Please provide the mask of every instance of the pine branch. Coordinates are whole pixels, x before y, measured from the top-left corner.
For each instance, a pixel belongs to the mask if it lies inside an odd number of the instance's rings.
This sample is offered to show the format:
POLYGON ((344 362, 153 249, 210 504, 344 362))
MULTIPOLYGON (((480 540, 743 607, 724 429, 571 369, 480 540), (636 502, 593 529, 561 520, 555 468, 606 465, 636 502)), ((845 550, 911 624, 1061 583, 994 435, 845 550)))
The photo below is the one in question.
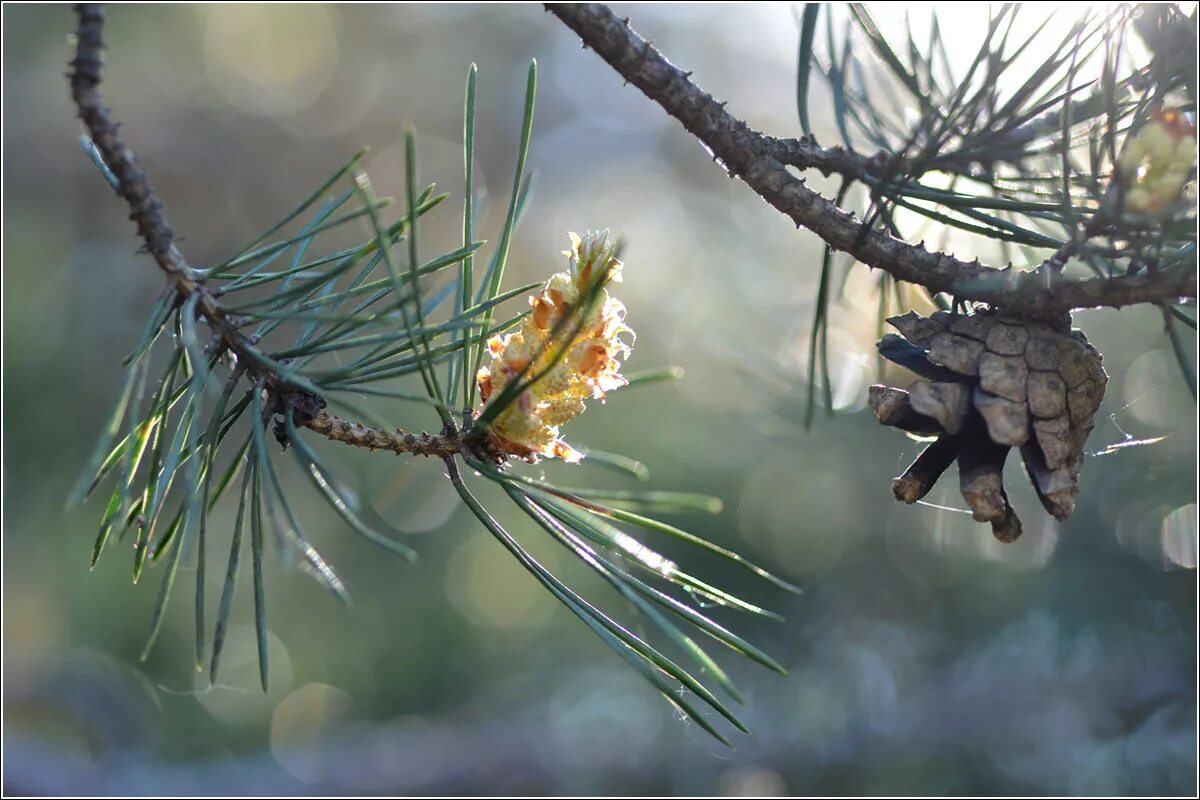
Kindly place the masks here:
POLYGON ((268 408, 281 411, 291 404, 309 408, 309 413, 298 415, 295 423, 338 442, 419 455, 441 455, 459 450, 460 441, 456 433, 448 432, 445 438, 389 432, 345 421, 324 411, 325 399, 293 385, 270 366, 271 362, 239 328, 239 324, 221 304, 174 244, 174 233, 164 217, 163 206, 131 149, 124 143, 99 90, 102 68, 104 9, 98 4, 77 4, 79 23, 76 35, 76 54, 69 77, 74 102, 93 143, 116 179, 118 193, 126 200, 140 237, 174 289, 176 306, 194 305, 197 314, 207 320, 218 341, 217 351, 232 352, 251 383, 262 382, 272 400, 268 408))
MULTIPOLYGON (((573 235, 567 271, 553 274, 527 312, 493 323, 496 306, 539 285, 500 291, 509 245, 530 191, 525 168, 532 128, 538 66, 531 61, 526 84, 522 131, 504 232, 478 287, 473 286, 471 256, 485 243, 473 237, 469 170, 463 247, 422 263, 418 258, 417 220, 447 196, 417 190, 415 135, 407 132, 406 214, 390 226, 378 214, 390 201, 376 197, 356 155, 290 214, 225 261, 207 269, 193 269, 176 247, 161 204, 99 96, 104 12, 83 3, 70 79, 75 102, 91 138, 85 148, 128 205, 146 248, 169 280, 129 358, 124 388, 73 497, 83 501, 108 477, 117 478, 93 548, 93 566, 110 538, 134 530, 134 581, 150 560, 164 565, 143 659, 160 633, 185 552, 195 552, 196 664, 209 652, 210 676, 215 679, 236 585, 244 528, 248 523, 260 680, 268 688, 266 601, 262 568, 264 530, 274 529, 279 544, 300 554, 300 566, 343 603, 349 600, 345 585, 304 534, 268 445, 270 427, 318 493, 355 534, 410 561, 417 553, 367 522, 333 470, 297 431, 300 427, 349 446, 441 458, 464 503, 525 569, 681 712, 722 743, 730 741, 707 716, 712 711, 745 733, 745 726, 699 676, 710 679, 734 701, 742 698, 728 676, 685 630, 699 630, 740 655, 778 672, 783 667, 701 610, 711 605, 769 618, 779 617, 693 576, 619 526, 626 525, 680 541, 742 567, 786 590, 798 590, 737 554, 677 527, 635 512, 720 511, 720 502, 686 493, 574 492, 515 473, 508 462, 553 456, 576 462, 582 456, 557 437, 559 428, 605 392, 636 383, 618 371, 629 350, 623 305, 605 289, 622 267, 607 231, 573 235), (564 583, 529 553, 474 497, 456 463, 460 457, 478 479, 499 485, 530 521, 601 577, 685 655, 679 664, 564 583), (242 471, 241 498, 210 651, 206 646, 206 516, 242 471), (340 397, 346 391, 432 403, 445 423, 439 434, 415 434, 343 419, 326 412, 327 402, 347 407, 356 418, 373 417, 340 397), (319 233, 367 216, 373 236, 364 244, 314 258, 307 253, 319 233), (172 356, 146 405, 150 352, 168 327, 172 356), (459 284, 424 293, 420 278, 461 263, 459 284), (420 372, 427 394, 415 396, 373 384, 420 372), (298 339, 281 349, 268 344, 285 323, 299 327, 298 339), (298 233, 268 241, 317 203, 320 207, 298 233), (453 292, 458 304, 450 319, 435 324, 430 316, 453 292), (223 361, 230 372, 214 409, 206 406, 223 361), (464 398, 461 428, 449 411, 461 378, 464 398), (406 239, 409 269, 402 270, 391 249, 406 239), (249 424, 239 449, 228 435, 241 418, 249 424), (313 360, 346 351, 354 354, 323 369, 313 360), (325 193, 347 176, 354 187, 326 200, 325 193), (242 290, 271 284, 276 291, 245 298, 242 290), (169 496, 182 500, 173 518, 164 512, 169 496), (447 361, 447 399, 436 371, 447 361), (148 454, 144 488, 138 489, 139 466, 148 454), (213 341, 201 342, 201 319, 208 323, 213 341), (517 339, 497 335, 519 324, 517 339), (363 207, 340 210, 354 197, 363 207), (485 405, 476 415, 475 391, 485 405), (695 606, 669 592, 686 593, 695 606), (369 280, 383 266, 387 277, 369 280)), ((463 163, 472 164, 474 67, 468 81, 463 163)), ((596 463, 641 465, 593 452, 596 463)))
POLYGON ((783 140, 765 136, 725 110, 725 103, 716 100, 691 81, 689 73, 679 69, 604 4, 546 4, 546 8, 579 36, 584 46, 593 49, 620 75, 661 106, 709 149, 731 177, 738 177, 768 203, 836 249, 848 252, 864 264, 935 292, 947 292, 962 300, 983 302, 1031 316, 1056 316, 1080 307, 1119 307, 1142 303, 1161 303, 1196 295, 1196 271, 1191 265, 1141 274, 1071 281, 1044 269, 1026 272, 994 268, 904 242, 882 231, 871 229, 790 173, 784 163, 858 178, 883 172, 887 157, 866 157, 843 148, 823 149, 810 139, 783 140))

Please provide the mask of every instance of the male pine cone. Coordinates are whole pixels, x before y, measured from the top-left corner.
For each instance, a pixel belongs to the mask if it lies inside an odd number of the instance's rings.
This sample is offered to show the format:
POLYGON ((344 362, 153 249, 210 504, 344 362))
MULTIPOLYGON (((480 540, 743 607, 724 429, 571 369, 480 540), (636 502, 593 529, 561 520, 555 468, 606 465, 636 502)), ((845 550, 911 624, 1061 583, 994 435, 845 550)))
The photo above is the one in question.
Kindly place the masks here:
POLYGON ((1063 521, 1074 511, 1085 442, 1093 427, 1093 417, 1103 398, 1107 381, 1099 353, 1088 343, 1082 332, 991 310, 981 310, 967 316, 939 311, 927 319, 910 312, 887 321, 903 335, 888 334, 877 345, 882 356, 922 376, 905 390, 876 384, 870 388, 869 403, 881 422, 922 436, 938 436, 892 485, 896 499, 912 504, 926 495, 952 462, 959 462, 960 489, 977 522, 991 522, 994 535, 1002 541, 1013 541, 1021 534, 1021 524, 1010 505, 1002 483, 1003 467, 1010 448, 1019 447, 1030 480, 1046 511, 1063 521))

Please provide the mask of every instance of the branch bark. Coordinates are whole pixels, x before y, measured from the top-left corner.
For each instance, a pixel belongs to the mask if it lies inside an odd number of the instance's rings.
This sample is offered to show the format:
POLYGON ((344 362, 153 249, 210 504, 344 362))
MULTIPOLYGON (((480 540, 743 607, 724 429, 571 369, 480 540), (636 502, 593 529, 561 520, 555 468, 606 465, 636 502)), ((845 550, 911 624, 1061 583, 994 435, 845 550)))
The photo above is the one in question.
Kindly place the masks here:
POLYGON ((1051 270, 1024 271, 994 268, 897 239, 884 232, 865 228, 858 219, 806 185, 805 179, 789 172, 784 162, 799 167, 859 176, 873 169, 873 160, 840 148, 822 149, 809 139, 784 140, 764 135, 725 110, 725 103, 716 100, 690 80, 690 73, 680 69, 603 4, 546 4, 546 9, 569 27, 619 74, 678 121, 705 146, 731 177, 739 177, 749 188, 797 224, 812 231, 833 248, 847 252, 869 267, 882 269, 898 279, 955 295, 959 299, 988 303, 1030 316, 1055 317, 1077 308, 1125 306, 1142 303, 1160 303, 1197 294, 1195 269, 1169 269, 1147 274, 1068 281, 1051 270))
POLYGON ((294 395, 312 412, 298 415, 296 423, 337 442, 375 449, 387 449, 394 452, 440 457, 457 452, 464 442, 456 430, 436 436, 408 434, 402 431, 383 431, 335 417, 324 410, 324 399, 289 384, 265 364, 263 355, 241 331, 174 245, 174 232, 167 223, 162 204, 130 148, 124 142, 99 92, 102 70, 104 11, 100 4, 77 4, 79 23, 76 36, 76 53, 69 76, 73 98, 84 126, 118 182, 118 192, 130 207, 130 216, 151 255, 167 277, 181 304, 195 295, 197 313, 207 320, 219 342, 219 347, 236 355, 252 384, 262 383, 274 402, 268 405, 282 413, 294 395))
POLYGON ((307 427, 333 441, 374 450, 388 450, 398 454, 408 454, 442 458, 451 457, 460 451, 463 442, 456 433, 438 434, 434 435, 426 433, 417 434, 398 431, 393 433, 373 428, 326 413, 322 413, 307 423, 307 427))

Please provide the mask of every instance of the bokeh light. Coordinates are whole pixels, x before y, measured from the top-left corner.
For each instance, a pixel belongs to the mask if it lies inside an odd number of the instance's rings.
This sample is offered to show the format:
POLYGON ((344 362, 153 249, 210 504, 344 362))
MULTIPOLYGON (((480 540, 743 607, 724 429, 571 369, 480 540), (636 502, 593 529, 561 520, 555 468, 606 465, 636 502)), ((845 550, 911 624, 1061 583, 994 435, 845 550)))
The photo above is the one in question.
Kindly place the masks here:
POLYGON ((1173 510, 1164 517, 1161 528, 1163 552, 1172 563, 1178 566, 1190 569, 1196 569, 1198 553, 1197 505, 1192 503, 1173 510))
POLYGON ((281 700, 272 714, 270 729, 270 746, 274 757, 290 774, 303 781, 312 782, 323 772, 326 743, 348 719, 352 704, 348 695, 343 691, 325 684, 309 683, 299 688, 281 700))
MULTIPOLYGON (((627 239, 622 297, 639 340, 629 370, 679 364, 683 379, 615 393, 571 425, 571 443, 635 457, 650 468, 648 484, 597 467, 546 465, 548 478, 581 488, 694 490, 719 497, 723 512, 668 519, 801 584, 801 596, 782 594, 742 571, 640 529, 638 538, 694 574, 783 615, 781 623, 714 607, 714 618, 787 666, 785 677, 747 662, 704 636, 698 640, 744 690, 750 736, 723 750, 603 646, 463 510, 440 465, 318 443, 367 517, 384 521, 420 553, 415 565, 390 558, 346 529, 285 455, 281 477, 305 528, 348 586, 354 605, 344 607, 265 542, 270 692, 259 688, 249 551, 245 550, 217 686, 194 668, 194 564, 180 572, 160 640, 146 662, 139 659, 163 571, 155 565, 132 587, 128 536, 88 569, 102 499, 66 513, 61 507, 118 390, 123 358, 163 283, 134 236, 127 210, 78 149, 79 128, 63 80, 70 15, 62 6, 4 5, 4 789, 11 794, 289 794, 970 795, 1091 794, 1192 795, 1196 787, 1196 413, 1155 307, 1077 313, 1074 320, 1103 353, 1111 384, 1085 463, 1078 511, 1063 525, 1046 517, 1013 455, 1006 478, 1025 536, 1004 546, 966 513, 953 468, 921 506, 894 503, 888 483, 920 452, 918 444, 880 427, 864 406, 866 387, 877 380, 879 273, 835 260, 828 347, 833 406, 804 427, 811 328, 822 253, 820 243, 722 172, 696 142, 539 7, 491 5, 111 6, 104 93, 155 184, 190 261, 212 265, 275 221, 361 147, 378 193, 403 197, 403 128, 417 126, 421 178, 451 195, 422 230, 423 255, 460 242, 463 90, 468 64, 479 64, 476 167, 480 238, 497 242, 511 180, 528 58, 542 70, 529 166, 537 178, 504 281, 514 287, 561 267, 567 231, 609 226, 627 239)), ((615 8, 732 110, 768 133, 795 137, 796 10, 783 4, 631 5, 615 8)), ((550 570, 573 584, 584 569, 497 497, 480 496, 550 570)), ((221 587, 234 509, 221 502, 208 532, 208 633, 221 587)), ((581 588, 616 620, 679 656, 620 598, 595 579, 581 588)), ((955 65, 983 30, 976 5, 944 5, 955 65)), ((928 34, 928 6, 873 6, 884 30, 902 44, 906 9, 919 42, 928 34)), ((430 408, 389 398, 371 407, 409 429, 438 429, 430 408)), ((839 142, 828 84, 812 82, 815 133, 822 144, 839 142)), ((956 235, 948 244, 959 256, 1002 259, 997 247, 956 235)), ((1042 9, 1026 4, 1014 41, 1042 21, 1042 9)), ((1051 23, 1064 33, 1077 12, 1064 7, 1051 23)), ((902 300, 925 314, 930 303, 910 290, 902 300)), ((884 380, 900 386, 911 377, 889 368, 884 380)))
POLYGON ((500 545, 489 537, 478 535, 466 539, 454 550, 447 563, 445 581, 446 593, 455 609, 472 625, 487 629, 506 629, 538 626, 546 620, 555 600, 542 590, 537 582, 516 563, 500 545))
POLYGON ((247 4, 216 4, 198 9, 205 17, 205 63, 210 81, 229 102, 246 112, 267 117, 281 117, 307 109, 323 91, 337 65, 339 40, 334 26, 334 11, 329 7, 314 5, 279 6, 247 4))

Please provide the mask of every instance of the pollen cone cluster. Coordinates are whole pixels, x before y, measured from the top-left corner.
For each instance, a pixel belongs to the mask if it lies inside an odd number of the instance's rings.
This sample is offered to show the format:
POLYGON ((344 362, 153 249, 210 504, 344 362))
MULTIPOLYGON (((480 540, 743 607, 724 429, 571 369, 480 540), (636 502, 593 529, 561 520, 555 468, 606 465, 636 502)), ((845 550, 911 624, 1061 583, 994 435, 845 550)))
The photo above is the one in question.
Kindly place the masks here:
POLYGON ((1124 193, 1124 208, 1137 214, 1159 214, 1178 200, 1185 185, 1191 176, 1196 160, 1197 141, 1195 123, 1189 121, 1177 110, 1164 111, 1156 109, 1143 127, 1133 136, 1127 140, 1118 159, 1117 170, 1124 193))
POLYGON ((991 523, 995 537, 1010 542, 1021 534, 1021 524, 1010 505, 1002 483, 1003 468, 1010 448, 1019 448, 1027 472, 1043 506, 1055 519, 1064 520, 1074 511, 1085 441, 1093 427, 1093 417, 1103 398, 1107 381, 1100 356, 1080 331, 989 311, 979 311, 968 316, 939 311, 926 319, 912 312, 888 320, 902 335, 888 334, 877 345, 882 356, 917 373, 921 377, 905 390, 875 384, 870 388, 869 403, 881 422, 919 435, 937 437, 892 485, 896 499, 912 504, 926 495, 950 464, 958 460, 961 492, 977 521, 991 523))
POLYGON ((559 437, 560 428, 585 410, 587 399, 604 400, 606 393, 628 383, 618 370, 632 349, 620 336, 633 331, 625 324, 625 306, 606 292, 606 283, 620 280, 621 263, 615 256, 615 245, 609 242, 609 231, 589 232, 582 238, 571 232, 572 249, 566 252, 570 270, 552 275, 538 294, 529 298, 531 312, 517 331, 487 342, 492 361, 480 369, 476 377, 483 402, 499 396, 512 381, 525 382, 545 373, 506 404, 488 427, 492 446, 501 454, 536 462, 539 456, 563 458, 566 462, 577 462, 583 457, 559 437))

